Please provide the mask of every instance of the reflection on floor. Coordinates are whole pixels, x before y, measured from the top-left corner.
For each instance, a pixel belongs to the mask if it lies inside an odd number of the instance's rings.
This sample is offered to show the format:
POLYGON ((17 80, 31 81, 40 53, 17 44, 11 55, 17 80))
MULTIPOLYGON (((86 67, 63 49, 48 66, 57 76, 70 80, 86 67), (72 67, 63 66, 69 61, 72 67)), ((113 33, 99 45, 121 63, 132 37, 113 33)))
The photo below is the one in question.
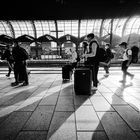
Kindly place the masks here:
POLYGON ((0 140, 68 140, 136 140, 140 140, 140 70, 131 70, 129 71, 135 74, 133 82, 128 81, 125 85, 120 83, 119 80, 121 80, 121 73, 120 69, 110 71, 110 76, 106 78, 103 76, 105 71, 99 72, 99 76, 100 84, 97 91, 90 96, 85 96, 75 95, 73 87, 74 81, 67 82, 63 82, 61 74, 30 74, 30 86, 24 86, 11 87, 10 83, 14 81, 13 74, 11 78, 6 78, 4 74, 0 74, 0 140))

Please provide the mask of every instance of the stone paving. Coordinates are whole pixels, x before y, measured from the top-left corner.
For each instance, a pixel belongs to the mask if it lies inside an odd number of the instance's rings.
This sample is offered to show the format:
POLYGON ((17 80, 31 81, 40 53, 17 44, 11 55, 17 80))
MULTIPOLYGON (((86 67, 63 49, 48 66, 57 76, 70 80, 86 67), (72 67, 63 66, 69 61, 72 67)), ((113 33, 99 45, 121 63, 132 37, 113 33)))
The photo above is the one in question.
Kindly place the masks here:
POLYGON ((99 79, 100 83, 96 92, 92 91, 92 95, 88 96, 76 95, 73 88, 74 80, 63 82, 61 73, 55 74, 38 73, 38 74, 31 73, 29 80, 29 86, 21 86, 11 87, 10 85, 14 80, 12 73, 11 78, 5 77, 5 74, 1 73, 0 76, 0 140, 139 140, 140 138, 140 70, 134 68, 129 71, 136 75, 131 83, 129 78, 125 85, 120 83, 119 80, 121 80, 122 76, 120 69, 110 70, 110 76, 106 78, 102 75, 104 75, 104 71, 100 71, 98 79, 99 79))

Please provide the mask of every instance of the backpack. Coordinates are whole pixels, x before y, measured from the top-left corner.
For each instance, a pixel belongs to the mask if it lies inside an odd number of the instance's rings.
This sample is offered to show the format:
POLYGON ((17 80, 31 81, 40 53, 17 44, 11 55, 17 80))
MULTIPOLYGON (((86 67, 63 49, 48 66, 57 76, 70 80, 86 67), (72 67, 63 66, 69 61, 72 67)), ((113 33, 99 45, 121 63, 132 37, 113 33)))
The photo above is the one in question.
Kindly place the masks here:
POLYGON ((133 46, 131 49, 132 53, 132 58, 131 63, 137 63, 138 62, 138 58, 139 48, 137 46, 133 46))
POLYGON ((111 51, 110 56, 110 58, 113 59, 114 57, 114 55, 111 51))
MULTIPOLYGON (((105 62, 107 59, 107 57, 105 49, 99 46, 98 42, 95 40, 90 43, 94 43, 93 42, 97 44, 98 47, 96 48, 98 48, 96 54, 97 52, 96 57, 99 61, 100 62, 105 62)), ((90 47, 89 49, 91 49, 90 47)), ((90 51, 91 53, 91 50, 90 51)))
POLYGON ((101 62, 105 62, 107 59, 107 57, 106 52, 104 48, 100 48, 99 46, 98 58, 100 63, 101 62))
POLYGON ((113 59, 114 58, 114 54, 112 52, 110 48, 107 48, 106 50, 106 54, 108 59, 113 59))

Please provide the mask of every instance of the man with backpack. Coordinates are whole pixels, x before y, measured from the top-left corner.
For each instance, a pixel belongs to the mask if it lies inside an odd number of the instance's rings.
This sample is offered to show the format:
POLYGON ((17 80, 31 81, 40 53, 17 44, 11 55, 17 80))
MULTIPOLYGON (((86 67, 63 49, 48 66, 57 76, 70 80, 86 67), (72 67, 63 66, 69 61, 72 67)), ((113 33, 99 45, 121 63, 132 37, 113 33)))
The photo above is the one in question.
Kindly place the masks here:
POLYGON ((128 75, 131 79, 131 81, 134 77, 135 76, 127 71, 129 67, 132 62, 132 50, 127 47, 127 43, 125 42, 121 42, 123 43, 119 44, 120 48, 121 46, 124 51, 123 55, 123 59, 121 68, 123 73, 123 79, 119 82, 125 83, 126 81, 126 76, 128 75))
POLYGON ((12 54, 12 47, 9 45, 8 44, 5 48, 5 50, 4 54, 3 54, 1 59, 3 60, 7 60, 8 68, 8 74, 5 75, 8 77, 10 77, 11 72, 13 69, 14 64, 14 60, 12 54))
POLYGON ((97 76, 98 78, 99 63, 99 46, 98 42, 94 39, 94 35, 95 34, 91 33, 87 35, 87 39, 89 46, 88 52, 85 54, 84 53, 82 57, 86 59, 86 65, 90 66, 92 71, 92 74, 93 86, 92 90, 97 90, 98 83, 98 79, 97 76))

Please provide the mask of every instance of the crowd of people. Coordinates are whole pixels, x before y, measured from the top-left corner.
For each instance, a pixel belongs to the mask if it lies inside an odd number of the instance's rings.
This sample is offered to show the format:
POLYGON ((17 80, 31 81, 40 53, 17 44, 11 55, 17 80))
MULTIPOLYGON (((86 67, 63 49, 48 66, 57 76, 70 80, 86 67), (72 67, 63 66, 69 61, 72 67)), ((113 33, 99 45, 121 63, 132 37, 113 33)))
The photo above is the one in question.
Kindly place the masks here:
MULTIPOLYGON (((109 70, 111 62, 111 59, 114 58, 113 53, 112 53, 110 48, 111 48, 110 44, 108 42, 105 46, 105 49, 104 47, 106 57, 103 56, 102 57, 104 57, 104 61, 102 62, 100 62, 100 58, 98 57, 101 57, 100 51, 100 47, 98 42, 95 38, 93 33, 91 33, 87 35, 85 40, 82 44, 83 49, 83 53, 82 57, 84 60, 85 67, 86 66, 90 66, 90 67, 92 71, 92 79, 93 83, 92 90, 97 90, 98 84, 99 84, 98 75, 99 67, 101 63, 105 71, 105 75, 103 76, 108 77, 109 75, 109 70)), ((132 61, 132 51, 129 47, 128 49, 128 45, 125 41, 118 45, 123 49, 123 53, 122 60, 121 69, 123 73, 122 80, 120 80, 120 82, 125 83, 126 81, 126 76, 130 76, 131 81, 134 77, 134 75, 128 72, 128 69, 132 61)))
MULTIPOLYGON (((83 52, 80 60, 79 56, 74 48, 70 48, 71 56, 70 61, 72 65, 72 69, 76 68, 78 63, 81 59, 84 61, 85 68, 87 65, 92 71, 92 78, 93 84, 92 89, 96 91, 99 83, 98 77, 98 74, 100 63, 102 63, 102 65, 105 71, 105 75, 103 76, 108 77, 109 75, 109 71, 111 60, 114 57, 112 52, 111 51, 111 46, 108 42, 105 46, 104 49, 106 56, 103 62, 100 62, 99 56, 100 58, 101 56, 100 47, 98 42, 95 38, 94 34, 92 33, 91 33, 87 35, 85 40, 82 43, 83 52)), ((29 84, 28 75, 28 73, 26 61, 29 57, 28 54, 24 48, 20 47, 20 46, 16 40, 14 43, 14 47, 12 47, 9 45, 6 46, 5 51, 1 58, 3 60, 7 60, 8 67, 9 69, 7 74, 5 75, 9 78, 12 70, 14 71, 14 74, 15 82, 11 83, 12 86, 15 86, 22 82, 24 87, 25 86, 29 84)), ((125 41, 118 45, 123 49, 123 56, 121 68, 123 73, 122 80, 119 82, 126 82, 126 77, 127 75, 130 76, 131 80, 134 78, 134 75, 128 72, 128 67, 130 66, 132 58, 132 50, 128 48, 128 45, 125 41)))

